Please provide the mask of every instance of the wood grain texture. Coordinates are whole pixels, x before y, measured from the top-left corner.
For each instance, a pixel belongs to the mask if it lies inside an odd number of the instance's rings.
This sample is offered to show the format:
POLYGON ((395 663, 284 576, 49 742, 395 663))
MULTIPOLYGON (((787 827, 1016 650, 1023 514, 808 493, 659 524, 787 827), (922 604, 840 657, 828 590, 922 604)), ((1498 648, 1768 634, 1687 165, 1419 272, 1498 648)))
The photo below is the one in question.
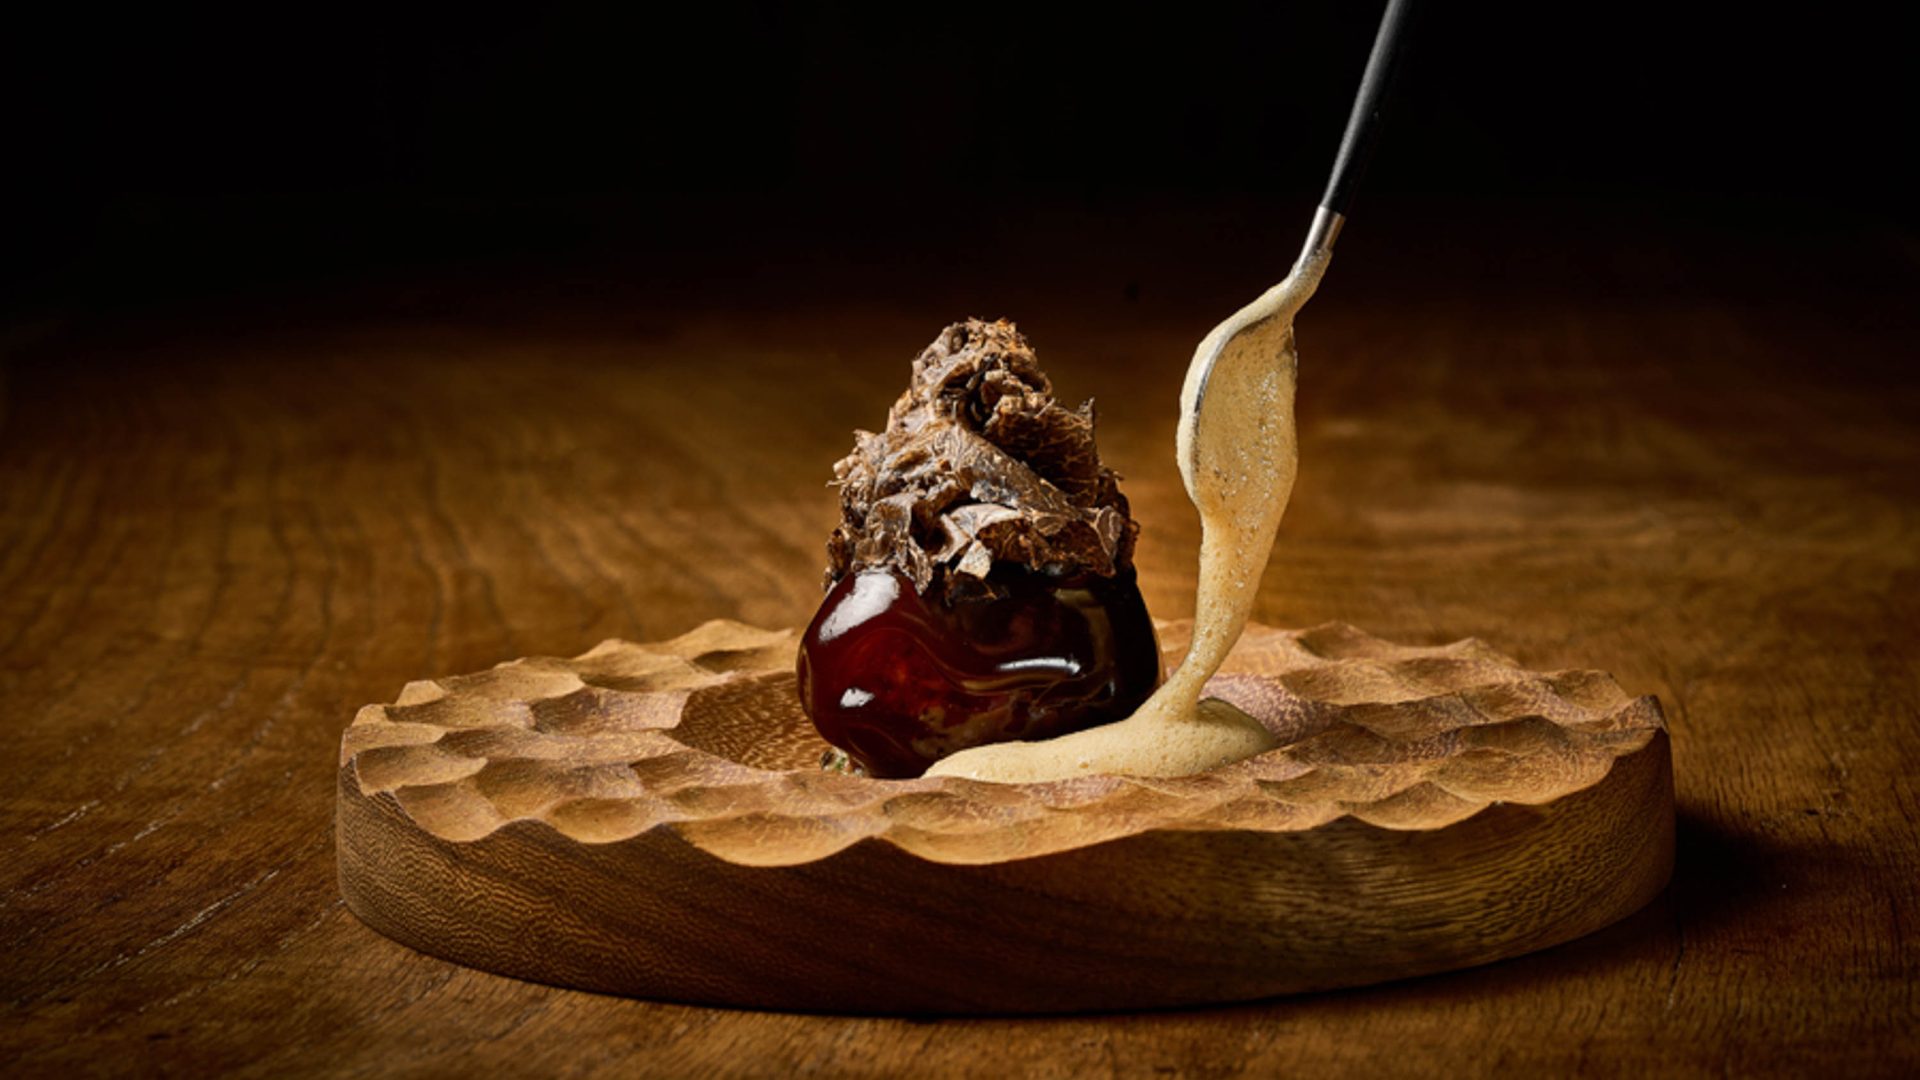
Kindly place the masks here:
POLYGON ((1018 317, 1065 396, 1099 396, 1102 444, 1144 522, 1141 581, 1157 615, 1189 615, 1196 530, 1169 453, 1181 362, 1204 329, 1267 282, 1259 266, 1298 238, 1210 221, 1089 228, 1062 240, 1012 222, 1022 259, 868 260, 852 270, 776 261, 709 294, 641 295, 598 268, 518 279, 208 301, 189 309, 85 314, 13 343, 0 393, 0 688, 10 736, 0 808, 0 1067, 13 1076, 87 1072, 436 1075, 482 1069, 581 1075, 1388 1073, 1502 1074, 1905 1075, 1915 1063, 1920 894, 1920 392, 1913 380, 1915 244, 1877 236, 1784 236, 1767 246, 1587 227, 1493 243, 1474 214, 1474 245, 1425 243, 1383 226, 1344 237, 1338 275, 1302 319, 1302 475, 1255 616, 1271 626, 1345 621, 1397 642, 1492 641, 1530 667, 1593 666, 1667 705, 1679 815, 1674 885, 1638 915, 1579 942, 1481 968, 1358 990, 1241 1006, 1108 1017, 923 1022, 731 1011, 624 1000, 503 979, 415 953, 364 927, 339 899, 332 828, 340 728, 356 708, 412 681, 532 654, 575 655, 608 637, 661 641, 715 617, 790 627, 817 604, 822 538, 835 517, 825 467, 885 412, 915 348, 964 313, 1018 317))
MULTIPOLYGON (((799 706, 793 673, 798 635, 715 620, 665 643, 605 642, 577 658, 526 658, 470 675, 411 683, 393 704, 364 707, 343 736, 336 826, 342 893, 357 916, 393 939, 484 970, 623 995, 736 1006, 892 1014, 1002 1014, 1190 1006, 1352 986, 1486 963, 1567 941, 1631 915, 1667 885, 1673 854, 1672 774, 1664 721, 1656 700, 1630 697, 1601 672, 1529 673, 1477 640, 1429 648, 1396 646, 1339 623, 1296 632, 1251 625, 1207 690, 1238 705, 1276 735, 1278 749, 1197 776, 1147 779, 1107 776, 1008 786, 945 777, 887 781, 821 771, 822 742, 799 706)), ((1173 665, 1191 636, 1191 622, 1160 626, 1173 665)))

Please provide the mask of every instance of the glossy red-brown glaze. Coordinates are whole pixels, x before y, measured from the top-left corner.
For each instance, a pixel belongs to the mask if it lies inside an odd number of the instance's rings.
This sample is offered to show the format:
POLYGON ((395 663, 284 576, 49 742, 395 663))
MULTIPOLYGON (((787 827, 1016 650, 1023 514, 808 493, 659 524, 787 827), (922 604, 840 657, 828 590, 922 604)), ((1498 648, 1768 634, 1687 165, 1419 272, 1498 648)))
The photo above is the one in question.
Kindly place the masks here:
POLYGON ((1140 705, 1159 683, 1160 661, 1153 626, 1131 570, 1109 578, 1089 574, 1059 579, 1039 572, 996 569, 991 581, 1001 594, 948 602, 923 598, 903 575, 888 569, 846 575, 831 590, 804 635, 797 666, 801 699, 820 734, 878 778, 916 777, 935 761, 964 748, 996 742, 1047 738, 1124 718, 1140 705))

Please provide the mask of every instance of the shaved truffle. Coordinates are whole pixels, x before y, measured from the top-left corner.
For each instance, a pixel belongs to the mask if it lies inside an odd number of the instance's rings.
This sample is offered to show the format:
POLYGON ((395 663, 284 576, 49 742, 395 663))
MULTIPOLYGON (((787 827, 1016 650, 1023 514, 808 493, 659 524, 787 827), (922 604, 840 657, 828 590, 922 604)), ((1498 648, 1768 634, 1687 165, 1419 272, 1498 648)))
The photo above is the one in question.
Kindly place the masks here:
POLYGON ((1026 339, 1007 321, 970 320, 950 326, 914 360, 910 388, 894 403, 882 433, 858 432, 852 452, 835 466, 843 519, 828 541, 828 585, 861 570, 890 567, 904 573, 922 594, 963 595, 994 590, 988 578, 994 566, 1006 563, 1057 575, 1089 573, 1107 578, 1130 566, 1137 530, 1114 472, 1099 463, 1091 401, 1073 410, 1059 404, 1026 339))

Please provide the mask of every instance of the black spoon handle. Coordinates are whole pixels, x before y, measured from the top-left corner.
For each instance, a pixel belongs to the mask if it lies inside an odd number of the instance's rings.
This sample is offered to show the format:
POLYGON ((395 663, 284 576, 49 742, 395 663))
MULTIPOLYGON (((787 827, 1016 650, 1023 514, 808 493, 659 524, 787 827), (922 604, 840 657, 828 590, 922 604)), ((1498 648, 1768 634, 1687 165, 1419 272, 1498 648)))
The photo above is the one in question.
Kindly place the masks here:
POLYGON ((1389 0, 1378 30, 1321 204, 1336 213, 1346 214, 1382 126, 1381 117, 1390 87, 1401 57, 1405 52, 1405 30, 1412 0, 1389 0))
POLYGON ((1335 161, 1302 257, 1331 248, 1350 207, 1356 189, 1382 126, 1382 115, 1392 80, 1406 49, 1407 29, 1414 0, 1388 0, 1335 161))

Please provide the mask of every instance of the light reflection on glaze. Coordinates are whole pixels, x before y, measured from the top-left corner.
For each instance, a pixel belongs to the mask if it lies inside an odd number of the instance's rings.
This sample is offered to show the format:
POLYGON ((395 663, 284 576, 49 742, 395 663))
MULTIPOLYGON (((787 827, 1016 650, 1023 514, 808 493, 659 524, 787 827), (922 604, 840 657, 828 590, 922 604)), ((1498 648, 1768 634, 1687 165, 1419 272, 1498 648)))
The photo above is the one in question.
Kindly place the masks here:
POLYGON ((899 600, 901 580, 892 574, 864 573, 856 576, 851 590, 842 601, 834 605, 819 628, 818 637, 823 641, 833 641, 855 628, 884 613, 899 600))

